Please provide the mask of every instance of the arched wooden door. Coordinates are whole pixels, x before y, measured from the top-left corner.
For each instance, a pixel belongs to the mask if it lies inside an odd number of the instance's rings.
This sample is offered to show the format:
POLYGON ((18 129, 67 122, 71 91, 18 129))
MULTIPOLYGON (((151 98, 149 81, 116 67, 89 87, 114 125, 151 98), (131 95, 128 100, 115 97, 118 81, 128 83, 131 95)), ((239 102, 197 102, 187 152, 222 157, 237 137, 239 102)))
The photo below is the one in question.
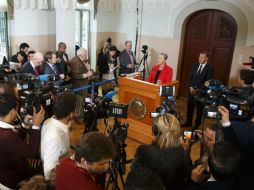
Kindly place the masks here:
POLYGON ((208 63, 211 64, 214 69, 214 78, 222 81, 226 86, 228 83, 231 66, 235 43, 237 31, 237 26, 234 18, 230 15, 222 11, 216 10, 204 10, 197 12, 190 16, 186 24, 185 35, 184 40, 183 55, 180 76, 181 85, 180 88, 180 97, 188 97, 188 78, 191 67, 193 63, 198 61, 199 52, 203 50, 207 50, 210 54, 208 63))

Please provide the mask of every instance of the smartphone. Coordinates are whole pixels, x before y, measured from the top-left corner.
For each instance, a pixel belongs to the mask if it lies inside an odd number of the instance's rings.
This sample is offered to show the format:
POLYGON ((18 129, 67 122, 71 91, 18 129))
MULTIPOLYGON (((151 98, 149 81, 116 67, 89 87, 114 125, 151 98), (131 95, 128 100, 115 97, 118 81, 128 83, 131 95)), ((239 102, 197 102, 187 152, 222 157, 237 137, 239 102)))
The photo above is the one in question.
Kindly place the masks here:
POLYGON ((160 113, 154 112, 150 112, 150 118, 156 118, 159 114, 160 113))
POLYGON ((193 139, 194 140, 198 140, 198 136, 196 131, 191 132, 193 131, 183 131, 183 132, 182 136, 183 140, 189 140, 193 139))

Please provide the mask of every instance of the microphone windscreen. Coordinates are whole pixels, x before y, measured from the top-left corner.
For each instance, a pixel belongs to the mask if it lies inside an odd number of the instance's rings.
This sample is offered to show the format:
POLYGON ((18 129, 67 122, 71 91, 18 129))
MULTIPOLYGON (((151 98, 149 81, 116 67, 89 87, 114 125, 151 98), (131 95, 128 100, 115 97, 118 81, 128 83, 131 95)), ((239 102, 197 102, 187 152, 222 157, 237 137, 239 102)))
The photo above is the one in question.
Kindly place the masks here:
POLYGON ((40 81, 48 81, 48 79, 49 75, 47 74, 43 74, 45 75, 39 75, 39 77, 38 77, 40 81))

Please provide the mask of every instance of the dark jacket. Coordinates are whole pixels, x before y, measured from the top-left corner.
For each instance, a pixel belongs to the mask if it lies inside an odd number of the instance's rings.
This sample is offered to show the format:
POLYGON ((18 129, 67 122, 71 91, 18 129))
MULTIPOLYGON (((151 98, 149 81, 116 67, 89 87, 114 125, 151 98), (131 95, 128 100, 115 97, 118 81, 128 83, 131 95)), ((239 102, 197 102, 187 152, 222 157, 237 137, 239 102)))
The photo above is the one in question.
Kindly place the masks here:
POLYGON ((62 54, 58 52, 56 52, 56 56, 60 58, 60 62, 57 62, 56 65, 58 69, 59 73, 59 74, 63 74, 68 75, 69 71, 68 70, 69 59, 67 53, 62 54), (66 60, 66 62, 63 57, 65 56, 66 60))
MULTIPOLYGON (((106 55, 102 54, 103 55, 98 55, 98 62, 97 60, 98 69, 100 73, 100 79, 102 79, 102 75, 105 74, 107 74, 109 71, 109 59, 106 55)), ((114 64, 114 66, 117 66, 117 60, 116 58, 112 64, 114 64)), ((116 79, 116 72, 114 72, 115 77, 116 79)))
POLYGON ((55 67, 55 72, 50 65, 48 65, 50 64, 45 62, 43 68, 43 74, 59 74, 58 69, 55 65, 52 67, 55 67))
MULTIPOLYGON (((26 62, 21 68, 20 71, 21 73, 25 73, 29 74, 36 75, 35 71, 30 62, 26 62)), ((41 72, 40 71, 40 69, 41 68, 37 67, 40 75, 41 72)))
MULTIPOLYGON (((127 65, 130 64, 131 64, 131 59, 129 53, 128 54, 127 50, 123 50, 120 54, 120 58, 119 56, 120 62, 120 74, 127 74, 132 73, 136 70, 133 68, 127 68, 127 65)), ((136 63, 136 61, 134 55, 132 54, 131 56, 133 57, 134 63, 135 65, 136 63)))
POLYGON ((221 182, 213 181, 209 181, 199 184, 193 184, 188 187, 187 190, 238 190, 237 185, 238 184, 234 181, 221 182))
POLYGON ((230 142, 234 144, 235 146, 239 148, 243 160, 240 174, 239 179, 239 189, 241 190, 250 189, 254 189, 254 161, 253 163, 254 157, 254 123, 250 121, 240 122, 236 121, 232 121, 230 127, 222 127, 223 132, 225 140, 230 142))
POLYGON ((181 146, 176 147, 163 150, 159 149, 156 145, 142 145, 137 149, 132 165, 133 169, 137 167, 142 167, 150 169, 158 174, 161 178, 163 182, 166 189, 175 189, 179 190, 184 188, 183 186, 185 179, 189 177, 190 174, 191 162, 187 154, 181 146))
POLYGON ((194 63, 192 66, 191 71, 189 77, 189 87, 198 88, 199 88, 203 87, 205 82, 213 78, 213 70, 211 66, 207 63, 203 69, 199 76, 197 76, 197 74, 199 67, 200 64, 198 63, 194 63))
POLYGON ((23 141, 23 139, 10 129, 6 129, 0 128, 0 183, 10 188, 16 189, 18 184, 22 181, 30 177, 31 177, 30 169, 31 169, 29 164, 28 159, 35 158, 38 152, 40 141, 40 130, 30 130, 30 137, 29 144, 23 141))

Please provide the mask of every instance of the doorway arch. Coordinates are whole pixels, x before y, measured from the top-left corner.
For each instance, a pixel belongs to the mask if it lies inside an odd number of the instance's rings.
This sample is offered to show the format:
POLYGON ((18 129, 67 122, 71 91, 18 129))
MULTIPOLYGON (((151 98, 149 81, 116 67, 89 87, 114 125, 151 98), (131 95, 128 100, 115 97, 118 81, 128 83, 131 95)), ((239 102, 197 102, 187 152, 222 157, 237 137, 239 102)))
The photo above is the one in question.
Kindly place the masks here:
POLYGON ((197 61, 198 56, 201 51, 206 50, 210 53, 209 62, 214 69, 214 78, 221 80, 224 84, 228 84, 233 56, 235 45, 237 30, 237 26, 236 22, 232 16, 225 12, 219 10, 211 9, 206 9, 194 13, 188 18, 186 23, 184 40, 180 72, 180 79, 181 83, 180 88, 180 97, 188 97, 188 77, 192 64, 197 61))

